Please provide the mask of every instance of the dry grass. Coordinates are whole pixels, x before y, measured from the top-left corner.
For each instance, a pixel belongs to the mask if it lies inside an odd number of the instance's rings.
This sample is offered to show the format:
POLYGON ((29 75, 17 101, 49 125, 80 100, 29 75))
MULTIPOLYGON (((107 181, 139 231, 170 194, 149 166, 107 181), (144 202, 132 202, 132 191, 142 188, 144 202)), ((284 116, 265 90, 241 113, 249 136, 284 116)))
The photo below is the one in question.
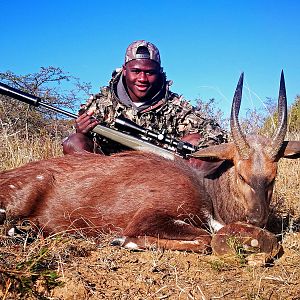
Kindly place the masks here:
POLYGON ((275 192, 273 198, 273 202, 279 202, 281 206, 276 209, 283 211, 289 212, 291 214, 296 218, 300 218, 300 195, 299 197, 300 183, 299 179, 300 177, 300 160, 281 159, 279 162, 278 176, 276 182, 275 188, 275 192))
POLYGON ((55 137, 51 137, 46 135, 42 136, 25 139, 20 139, 19 134, 9 135, 2 131, 0 138, 0 170, 5 170, 17 167, 29 162, 42 159, 58 156, 62 155, 62 151, 61 140, 55 137))
MULTIPOLYGON (((300 235, 299 231, 300 209, 299 189, 300 167, 300 160, 291 160, 281 159, 279 166, 279 172, 276 184, 273 203, 275 219, 269 225, 278 231, 282 239, 284 254, 269 267, 250 267, 237 257, 224 258, 174 251, 157 251, 133 252, 109 246, 112 236, 99 234, 99 239, 87 239, 82 236, 75 237, 67 235, 53 236, 45 239, 40 236, 32 237, 31 231, 17 239, 11 240, 5 236, 6 225, 0 227, 0 299, 145 299, 199 299, 203 300, 214 299, 245 299, 249 300, 276 299, 300 299, 300 235)), ((30 140, 20 143, 17 137, 1 137, 1 170, 12 168, 30 161, 48 157, 61 155, 60 141, 47 138, 40 140, 30 140)))

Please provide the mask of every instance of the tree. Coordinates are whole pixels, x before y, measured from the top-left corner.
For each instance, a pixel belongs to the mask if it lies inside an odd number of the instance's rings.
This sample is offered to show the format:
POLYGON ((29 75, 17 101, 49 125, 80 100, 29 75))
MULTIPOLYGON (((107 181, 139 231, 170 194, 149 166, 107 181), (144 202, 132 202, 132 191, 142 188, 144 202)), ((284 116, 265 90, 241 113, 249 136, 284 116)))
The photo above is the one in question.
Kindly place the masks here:
POLYGON ((202 114, 201 115, 202 117, 212 119, 216 121, 222 128, 226 129, 228 126, 228 120, 225 119, 224 116, 223 112, 216 106, 216 101, 213 97, 207 101, 202 100, 201 98, 197 98, 195 107, 197 111, 202 114))
MULTIPOLYGON (((288 133, 299 133, 300 131, 300 96, 296 96, 295 101, 288 110, 288 133)), ((262 133, 267 133, 270 135, 272 135, 276 129, 278 124, 278 117, 277 106, 276 109, 274 108, 271 114, 266 117, 265 116, 265 120, 261 129, 262 133)))
MULTIPOLYGON (((82 99, 86 99, 88 94, 90 94, 90 84, 86 83, 81 83, 78 78, 72 76, 65 72, 60 68, 50 66, 48 67, 41 67, 39 71, 35 73, 23 75, 18 75, 10 71, 0 72, 0 81, 20 90, 42 98, 43 102, 68 110, 72 110, 82 99)), ((52 133, 58 129, 58 125, 62 125, 65 123, 64 118, 51 111, 40 108, 36 109, 26 104, 8 97, 0 96, 0 129, 4 130, 9 134, 13 134, 17 132, 28 135, 40 134, 42 132, 52 133)), ((62 134, 61 130, 58 130, 59 134, 62 134)))
POLYGON ((299 133, 300 131, 300 95, 298 95, 295 100, 294 104, 291 107, 289 115, 289 132, 294 133, 299 133))

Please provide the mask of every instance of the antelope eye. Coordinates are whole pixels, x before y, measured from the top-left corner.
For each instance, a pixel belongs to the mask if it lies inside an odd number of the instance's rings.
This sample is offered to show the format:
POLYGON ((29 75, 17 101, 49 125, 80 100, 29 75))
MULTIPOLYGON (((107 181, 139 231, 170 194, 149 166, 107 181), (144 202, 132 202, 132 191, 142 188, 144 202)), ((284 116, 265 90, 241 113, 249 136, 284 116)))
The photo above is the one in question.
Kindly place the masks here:
POLYGON ((268 186, 268 187, 273 185, 275 182, 275 178, 269 182, 267 186, 268 186))
POLYGON ((245 182, 245 181, 244 177, 240 174, 238 174, 240 180, 244 182, 245 182))

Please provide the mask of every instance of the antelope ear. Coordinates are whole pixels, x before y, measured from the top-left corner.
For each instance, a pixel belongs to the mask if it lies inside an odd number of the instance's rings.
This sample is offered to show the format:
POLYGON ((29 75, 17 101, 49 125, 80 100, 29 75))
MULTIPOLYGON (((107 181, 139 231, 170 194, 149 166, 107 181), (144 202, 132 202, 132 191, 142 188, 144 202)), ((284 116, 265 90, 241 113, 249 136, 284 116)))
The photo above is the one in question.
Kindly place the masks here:
POLYGON ((282 145, 281 149, 279 153, 280 157, 289 158, 291 159, 300 158, 300 141, 284 141, 282 145))
POLYGON ((234 154, 236 149, 234 143, 225 143, 223 144, 217 145, 206 147, 208 148, 203 148, 197 151, 190 156, 203 160, 208 161, 233 160, 234 154))

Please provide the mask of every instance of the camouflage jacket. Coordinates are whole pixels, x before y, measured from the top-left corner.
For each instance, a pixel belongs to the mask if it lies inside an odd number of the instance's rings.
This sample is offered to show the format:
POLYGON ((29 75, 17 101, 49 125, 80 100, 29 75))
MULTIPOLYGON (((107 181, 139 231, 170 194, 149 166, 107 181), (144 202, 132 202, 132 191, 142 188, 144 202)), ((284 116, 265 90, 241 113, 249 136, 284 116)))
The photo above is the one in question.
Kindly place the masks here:
MULTIPOLYGON (((164 83, 162 88, 147 104, 147 102, 138 107, 130 99, 124 87, 122 77, 122 71, 114 72, 112 78, 108 86, 102 87, 100 93, 91 96, 85 104, 81 106, 80 112, 88 110, 94 110, 94 116, 100 120, 102 125, 108 126, 114 128, 114 119, 121 116, 126 118, 145 128, 160 132, 164 132, 173 138, 180 139, 185 135, 192 133, 200 133, 201 137, 198 147, 205 147, 210 145, 222 143, 227 141, 227 135, 214 120, 201 117, 201 111, 196 111, 183 97, 169 90, 170 82, 166 80, 164 73, 164 83)), ((97 135, 95 135, 94 140, 96 147, 100 147, 100 151, 106 155, 122 151, 126 149, 126 147, 97 135)))

